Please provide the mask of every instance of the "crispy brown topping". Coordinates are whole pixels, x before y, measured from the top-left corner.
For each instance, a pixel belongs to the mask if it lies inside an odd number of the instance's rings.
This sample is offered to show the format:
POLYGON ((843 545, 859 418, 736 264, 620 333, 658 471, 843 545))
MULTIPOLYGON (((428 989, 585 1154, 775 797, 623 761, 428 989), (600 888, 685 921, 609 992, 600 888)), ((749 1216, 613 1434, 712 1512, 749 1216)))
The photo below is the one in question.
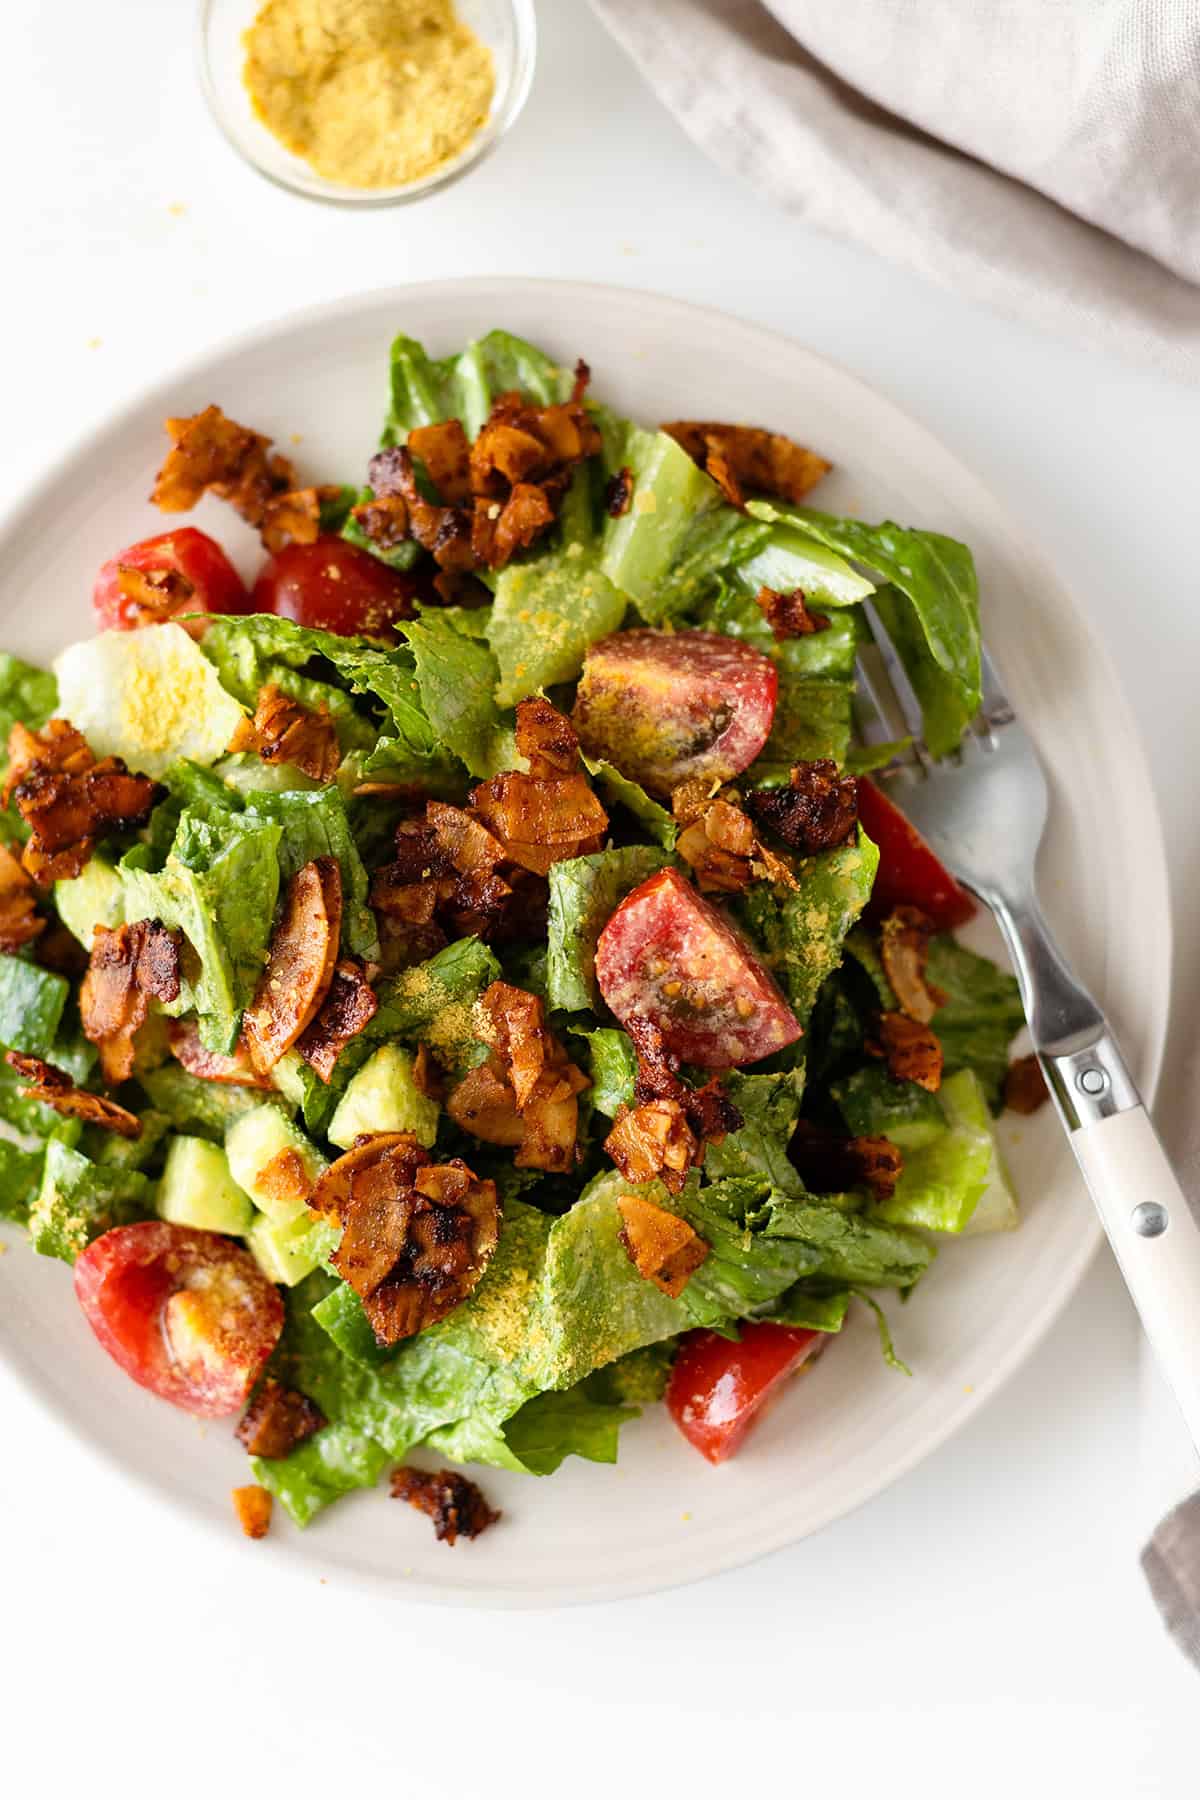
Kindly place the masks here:
POLYGON ((475 1017, 480 1039, 491 1047, 492 1056, 469 1072, 450 1095, 446 1111, 455 1122, 480 1140, 516 1148, 515 1166, 564 1171, 573 1167, 577 1156, 578 1096, 589 1084, 545 1023, 543 1002, 536 996, 502 982, 494 982, 477 1003, 475 1017))
POLYGON ((312 1435, 326 1423, 325 1417, 313 1401, 303 1394, 274 1380, 266 1380, 250 1403, 236 1430, 236 1436, 250 1455, 272 1460, 286 1457, 292 1449, 312 1435))
POLYGON ((167 1030, 171 1052, 185 1069, 198 1078, 221 1083, 268 1089, 273 1086, 268 1077, 259 1074, 254 1067, 244 1040, 240 1039, 234 1053, 230 1055, 208 1050, 201 1042, 198 1027, 194 1020, 169 1020, 167 1030))
POLYGON ((139 1137, 142 1131, 141 1120, 118 1104, 103 1097, 77 1088, 72 1078, 63 1070, 38 1058, 8 1050, 5 1061, 29 1084, 18 1089, 22 1097, 37 1100, 66 1116, 71 1116, 131 1139, 139 1137))
POLYGON ((757 878, 796 887, 796 877, 788 864, 759 841, 753 822, 741 808, 739 796, 733 789, 723 794, 710 783, 694 779, 681 784, 672 792, 672 811, 683 827, 676 845, 678 855, 693 868, 701 892, 741 893, 757 878))
POLYGON ((885 1137, 848 1137, 827 1131, 807 1121, 800 1121, 788 1152, 807 1189, 818 1194, 835 1193, 861 1187, 868 1188, 876 1200, 886 1199, 893 1193, 903 1169, 903 1156, 900 1148, 885 1137))
POLYGON ((579 768, 579 741, 572 722, 541 696, 518 704, 516 711, 516 743, 518 752, 528 760, 530 775, 539 778, 573 775, 579 768))
POLYGON ((583 773, 545 778, 509 771, 476 786, 471 795, 472 810, 503 844, 507 859, 536 874, 546 875, 553 863, 601 849, 608 826, 608 816, 583 773))
POLYGON ((782 593, 763 585, 756 597, 756 603, 770 626, 775 637, 781 640, 806 636, 829 629, 830 621, 827 615, 809 612, 804 593, 798 588, 782 593))
POLYGON ((713 464, 714 455, 719 459, 722 474, 740 495, 742 489, 771 495, 798 504, 830 469, 831 463, 784 435, 759 428, 708 421, 680 421, 666 423, 660 428, 674 438, 697 463, 721 483, 713 464))
POLYGON ((269 1491, 255 1484, 235 1488, 231 1493, 232 1502, 241 1528, 246 1537, 256 1540, 264 1538, 269 1530, 272 1512, 273 1498, 269 1491))
POLYGON ((894 1079, 912 1081, 935 1093, 941 1084, 943 1061, 942 1045, 928 1024, 911 1019, 899 1012, 888 1012, 881 1015, 877 1027, 877 1039, 866 1044, 868 1052, 882 1058, 894 1079))
POLYGON ((1032 1115, 1049 1099, 1049 1092, 1039 1060, 1034 1053, 1013 1060, 1006 1073, 1003 1093, 1005 1108, 1023 1115, 1032 1115))
POLYGON ((36 911, 37 896, 34 884, 18 860, 6 846, 0 844, 0 951, 11 954, 45 933, 47 920, 36 911))
POLYGON ((106 1082, 116 1086, 130 1077, 134 1066, 136 1034, 147 1019, 151 997, 169 1004, 180 998, 182 933, 155 921, 143 920, 111 930, 99 924, 95 927, 89 965, 78 995, 84 1035, 99 1048, 101 1069, 106 1082))
POLYGON ((441 500, 445 503, 459 505, 467 503, 471 496, 471 446, 461 423, 457 418, 414 429, 408 435, 408 449, 421 461, 441 500))
POLYGON ((679 1059, 666 1050, 661 1030, 647 1020, 635 1016, 628 1025, 638 1059, 633 1107, 620 1110, 604 1147, 625 1178, 637 1183, 658 1177, 671 1192, 681 1192, 689 1170, 702 1164, 708 1142, 719 1142, 730 1132, 740 1129, 744 1121, 715 1078, 696 1090, 679 1078, 679 1059))
POLYGON ((267 963, 244 1021, 245 1040, 254 1064, 262 1072, 269 1071, 294 1044, 319 1011, 333 979, 341 932, 342 898, 340 869, 335 859, 321 856, 302 867, 289 882, 281 917, 272 937, 267 963))
POLYGON ((267 1198, 280 1207, 309 1201, 312 1196, 314 1184, 307 1165, 295 1146, 286 1146, 278 1151, 258 1172, 258 1181, 267 1198))
POLYGON ((623 1223, 619 1236, 624 1249, 642 1277, 673 1298, 678 1298, 690 1278, 710 1255, 710 1247, 687 1222, 645 1198, 626 1193, 618 1199, 618 1207, 623 1223))
POLYGON ((857 784, 853 777, 843 777, 832 760, 820 759, 793 766, 788 787, 754 789, 746 795, 746 807, 758 823, 772 831, 791 847, 809 856, 849 842, 857 824, 857 784))
POLYGON ((413 1061, 412 1072, 413 1084, 422 1096, 440 1103, 444 1095, 444 1083, 442 1079, 441 1072, 433 1061, 425 1044, 421 1043, 418 1047, 413 1061))
POLYGON ((405 1467, 394 1470, 391 1479, 391 1497, 406 1501, 433 1520, 436 1538, 453 1546, 459 1537, 473 1539, 501 1518, 500 1512, 492 1509, 477 1484, 459 1473, 444 1469, 436 1474, 405 1467))
MULTIPOLYGON (((196 611, 193 584, 177 569, 164 567, 145 569, 126 564, 119 564, 117 574, 119 591, 129 602, 128 611, 138 627, 165 623, 196 611)), ((194 636, 203 628, 203 620, 195 620, 188 628, 194 636)))
POLYGON ((340 1054, 348 1042, 366 1027, 378 1010, 378 1000, 367 980, 362 963, 348 958, 337 963, 328 993, 318 1012, 296 1042, 298 1052, 324 1082, 328 1083, 340 1054))
POLYGON ((265 548, 274 555, 288 543, 310 544, 316 542, 321 532, 321 512, 323 505, 339 498, 341 490, 337 484, 326 484, 274 494, 266 500, 260 524, 260 535, 265 548))
POLYGON ((13 726, 9 742, 9 769, 3 797, 6 806, 12 798, 32 833, 21 858, 24 869, 41 886, 77 876, 85 867, 100 837, 143 825, 166 790, 146 777, 130 774, 121 758, 108 758, 97 764, 83 736, 65 721, 52 718, 40 734, 32 734, 21 723, 13 726))
MULTIPOLYGON (((373 458, 367 475, 375 498, 353 510, 355 519, 374 544, 389 549, 410 536, 433 556, 443 573, 466 574, 480 567, 501 568, 551 526, 575 466, 601 448, 600 434, 577 396, 564 404, 540 408, 526 406, 517 393, 499 395, 473 445, 469 444, 459 420, 414 429, 406 445, 387 448, 373 458), (440 498, 435 503, 423 494, 416 477, 413 456, 420 458, 440 498)), ((577 379, 576 395, 584 393, 577 379)))
POLYGON ((460 1159, 436 1166, 410 1133, 390 1133, 364 1138, 320 1176, 310 1200, 313 1211, 340 1220, 344 1232, 331 1264, 360 1296, 379 1343, 394 1343, 444 1318, 474 1290, 499 1240, 499 1213, 495 1183, 478 1179, 460 1159))
POLYGON ((606 482, 603 498, 604 508, 609 517, 618 518, 627 513, 632 502, 633 488, 633 477, 631 468, 627 465, 622 467, 606 482))
POLYGON ((272 441, 226 417, 218 406, 212 405, 190 418, 168 418, 165 428, 174 443, 158 473, 152 499, 164 512, 190 511, 207 490, 228 501, 246 522, 256 527, 262 525, 270 499, 294 487, 294 469, 288 460, 277 454, 267 455, 272 441))
POLYGON ((254 718, 243 718, 228 745, 229 753, 248 752, 258 755, 266 764, 292 764, 314 780, 326 783, 332 781, 341 761, 335 723, 326 705, 313 711, 285 694, 273 683, 260 688, 254 718))
POLYGON ((745 498, 734 464, 722 438, 718 434, 708 433, 704 439, 704 454, 702 465, 721 491, 727 502, 739 510, 745 510, 745 498))
POLYGON ((902 905, 893 909, 882 923, 881 955, 884 971, 896 995, 901 1011, 918 1023, 929 1024, 939 1006, 945 1003, 946 997, 942 991, 928 984, 925 972, 930 940, 934 933, 933 923, 917 907, 902 905))
POLYGON ((534 932, 545 909, 545 892, 530 892, 530 878, 521 871, 498 872, 506 857, 503 845, 469 812, 438 802, 428 802, 424 817, 402 821, 396 832, 396 859, 376 872, 370 899, 380 918, 386 945, 429 955, 446 941, 443 924, 457 936, 474 933, 490 940, 534 932))

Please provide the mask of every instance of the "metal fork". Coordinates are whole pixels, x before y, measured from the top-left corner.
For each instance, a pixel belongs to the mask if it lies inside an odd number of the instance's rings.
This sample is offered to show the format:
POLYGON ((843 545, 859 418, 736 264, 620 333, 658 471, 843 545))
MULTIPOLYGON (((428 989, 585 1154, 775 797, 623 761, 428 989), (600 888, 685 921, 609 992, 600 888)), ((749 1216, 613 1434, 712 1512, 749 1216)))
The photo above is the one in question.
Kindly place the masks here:
POLYGON ((1059 1115, 1144 1326, 1178 1401, 1193 1440, 1200 1449, 1200 1230, 1101 1008, 1071 972, 1047 927, 1036 898, 1034 864, 1048 815, 1048 787, 1033 742, 1015 716, 990 657, 984 651, 982 708, 954 754, 935 760, 921 741, 921 706, 873 605, 866 608, 875 642, 859 655, 856 713, 864 741, 880 745, 896 735, 885 703, 888 686, 913 740, 912 751, 880 772, 885 790, 923 835, 948 869, 989 908, 1002 931, 1014 964, 1033 1043, 1059 1115))

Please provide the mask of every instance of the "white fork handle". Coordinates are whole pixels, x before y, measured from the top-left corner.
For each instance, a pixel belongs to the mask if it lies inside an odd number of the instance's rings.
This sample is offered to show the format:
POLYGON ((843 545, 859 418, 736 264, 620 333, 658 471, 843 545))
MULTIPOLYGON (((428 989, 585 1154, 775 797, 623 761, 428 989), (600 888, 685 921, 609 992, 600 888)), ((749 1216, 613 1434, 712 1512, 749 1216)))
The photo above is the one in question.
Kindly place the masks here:
POLYGON ((1200 1450, 1200 1228, 1145 1107, 1140 1104, 1070 1132, 1070 1141, 1111 1245, 1151 1343, 1181 1409, 1194 1443, 1200 1450))

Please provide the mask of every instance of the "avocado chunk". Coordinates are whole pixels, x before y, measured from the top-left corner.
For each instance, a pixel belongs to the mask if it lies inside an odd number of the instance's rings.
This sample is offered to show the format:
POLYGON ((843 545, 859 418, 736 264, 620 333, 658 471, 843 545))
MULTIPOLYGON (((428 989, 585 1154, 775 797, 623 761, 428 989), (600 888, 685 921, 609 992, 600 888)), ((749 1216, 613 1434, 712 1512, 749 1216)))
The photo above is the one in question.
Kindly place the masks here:
POLYGON ((237 1119, 226 1133, 225 1150, 232 1178, 260 1210, 277 1223, 289 1223, 308 1215, 304 1197, 281 1196, 279 1180, 273 1176, 279 1158, 290 1151, 298 1157, 311 1185, 328 1165, 315 1146, 270 1103, 264 1103, 237 1119))
POLYGON ((157 1199, 157 1211, 164 1220, 176 1224, 238 1236, 245 1236, 255 1217, 252 1202, 233 1180, 224 1150, 205 1139, 179 1135, 170 1142, 157 1199))
POLYGON ((407 1050, 389 1043, 376 1051, 350 1081, 327 1130, 331 1143, 348 1150, 359 1135, 387 1132, 411 1132, 424 1147, 431 1148, 437 1135, 439 1105, 420 1092, 413 1077, 414 1058, 407 1050))
POLYGON ((261 1213, 256 1216, 247 1234, 248 1247, 262 1271, 270 1280, 288 1286, 294 1286, 311 1274, 337 1244, 340 1229, 305 1212, 303 1216, 286 1219, 273 1218, 261 1213))
POLYGON ((99 924, 113 930, 125 921, 124 885, 114 866, 94 854, 78 877, 56 882, 54 889, 54 903, 62 922, 77 940, 90 951, 93 940, 94 927, 99 924))

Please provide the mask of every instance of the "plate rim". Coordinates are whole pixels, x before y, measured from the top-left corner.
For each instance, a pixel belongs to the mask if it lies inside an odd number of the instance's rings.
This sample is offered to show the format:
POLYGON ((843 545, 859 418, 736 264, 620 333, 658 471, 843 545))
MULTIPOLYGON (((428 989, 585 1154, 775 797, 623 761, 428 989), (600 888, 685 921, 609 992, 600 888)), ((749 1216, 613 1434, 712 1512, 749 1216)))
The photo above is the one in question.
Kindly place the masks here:
MULTIPOLYGON (((1167 1005, 1154 1013, 1163 1022, 1145 1035, 1138 1073, 1148 1107, 1157 1095, 1170 1032, 1175 968, 1174 905, 1164 828, 1144 743, 1111 651, 1090 623, 1048 554, 971 465, 907 408, 841 362, 785 331, 758 324, 730 311, 633 285, 517 275, 472 275, 359 289, 265 318, 155 373, 45 463, 0 508, 0 544, 49 498, 65 469, 86 459, 151 404, 170 406, 169 391, 197 380, 212 366, 269 346, 280 334, 407 302, 478 296, 480 304, 503 308, 505 295, 557 296, 554 317, 567 317, 571 296, 686 314, 728 335, 732 329, 768 348, 778 346, 834 374, 877 412, 883 408, 952 473, 965 502, 1007 543, 1021 535, 1026 565, 1079 626, 1091 659, 1101 666, 1114 702, 1129 782, 1141 793, 1145 834, 1153 842, 1161 978, 1167 1005)), ((563 1584, 550 1597, 493 1586, 451 1585, 334 1561, 328 1577, 376 1592, 381 1584, 419 1604, 471 1607, 489 1611, 554 1610, 561 1606, 603 1603, 681 1587, 751 1563, 813 1535, 857 1511, 931 1455, 978 1413, 1032 1355, 1071 1302, 1104 1237, 1098 1218, 1091 1213, 1054 1292, 1033 1315, 1010 1351, 973 1383, 973 1392, 923 1431, 875 1477, 862 1481, 848 1502, 833 1500, 798 1533, 784 1528, 748 1545, 702 1551, 674 1570, 563 1584)), ((39 1402, 87 1453, 170 1504, 182 1499, 155 1466, 135 1465, 75 1421, 22 1346, 0 1340, 0 1357, 39 1402)), ((320 1559, 319 1539, 291 1532, 272 1546, 272 1561, 282 1555, 298 1573, 320 1559)), ((215 1514, 182 1498, 189 1521, 229 1546, 215 1514)))

